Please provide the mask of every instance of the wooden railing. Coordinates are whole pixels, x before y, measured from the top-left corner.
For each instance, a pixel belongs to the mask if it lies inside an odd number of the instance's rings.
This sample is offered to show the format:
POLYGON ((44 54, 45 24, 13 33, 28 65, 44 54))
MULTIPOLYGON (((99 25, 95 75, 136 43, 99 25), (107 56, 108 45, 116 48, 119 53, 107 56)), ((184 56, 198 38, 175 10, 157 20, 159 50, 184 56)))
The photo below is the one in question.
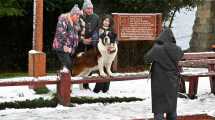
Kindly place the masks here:
POLYGON ((36 85, 42 86, 48 84, 56 84, 57 86, 57 96, 59 104, 61 104, 65 106, 69 106, 70 105, 71 97, 71 88, 72 84, 92 83, 98 83, 112 81, 118 81, 135 80, 141 80, 149 77, 150 76, 146 73, 147 74, 131 75, 124 76, 106 77, 89 77, 83 78, 79 80, 73 80, 71 77, 70 73, 66 73, 60 72, 62 73, 58 73, 57 78, 53 80, 41 80, 19 81, 5 81, 1 82, 0 80, 0 87, 7 86, 22 86, 26 85, 31 86, 38 86, 36 85))

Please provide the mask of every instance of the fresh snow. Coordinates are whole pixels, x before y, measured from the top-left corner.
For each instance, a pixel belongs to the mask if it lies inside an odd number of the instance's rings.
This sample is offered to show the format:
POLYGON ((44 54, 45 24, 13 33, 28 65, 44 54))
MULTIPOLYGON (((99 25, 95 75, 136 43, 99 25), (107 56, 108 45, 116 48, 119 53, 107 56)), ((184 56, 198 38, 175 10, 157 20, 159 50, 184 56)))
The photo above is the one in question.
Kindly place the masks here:
MULTIPOLYGON (((127 81, 111 82, 110 89, 108 93, 100 93, 96 94, 91 91, 83 90, 79 90, 79 85, 74 85, 71 87, 72 91, 71 96, 90 96, 95 98, 100 97, 135 97, 142 98, 145 100, 136 102, 107 104, 98 103, 92 104, 87 104, 77 105, 74 107, 66 107, 59 105, 55 108, 48 108, 26 109, 10 109, 0 110, 0 120, 128 120, 140 118, 150 118, 154 116, 151 112, 151 83, 150 79, 144 79, 140 80, 132 81, 127 81)), ((179 115, 206 114, 213 116, 215 116, 215 95, 210 93, 210 86, 208 77, 201 77, 199 81, 198 92, 197 94, 198 98, 194 100, 178 98, 178 106, 177 111, 179 115)), ((189 42, 191 37, 192 31, 192 26, 194 21, 196 8, 195 10, 185 13, 184 10, 177 14, 173 24, 173 31, 176 37, 178 45, 185 49, 189 48, 189 42)), ((56 92, 56 85, 48 85, 48 87, 51 91, 51 93, 47 95, 35 95, 34 91, 30 89, 26 86, 4 87, 0 87, 0 103, 4 102, 15 101, 22 101, 28 99, 33 99, 43 97, 46 99, 51 99, 51 94, 56 92)), ((6 81, 29 80, 43 80, 47 79, 51 80, 56 79, 56 76, 47 76, 42 78, 22 77, 4 79, 0 79, 0 82, 6 81)), ((193 73, 200 72, 202 73, 207 72, 207 69, 201 68, 203 69, 184 68, 185 72, 193 73)), ((95 84, 91 83, 89 88, 93 89, 95 84)), ((74 79, 78 80, 83 78, 79 77, 74 79)), ((187 91, 189 84, 186 82, 187 91)))
MULTIPOLYGON (((97 98, 98 97, 134 97, 143 98, 143 101, 125 103, 103 104, 101 103, 76 105, 76 107, 64 107, 59 105, 55 108, 48 108, 26 109, 11 109, 1 110, 0 115, 1 120, 16 120, 25 119, 32 120, 36 119, 45 120, 49 119, 52 120, 60 120, 58 119, 67 120, 125 120, 137 118, 148 118, 152 117, 151 108, 151 103, 150 80, 148 79, 141 80, 132 81, 116 82, 111 82, 110 91, 107 93, 100 93, 96 94, 91 91, 83 90, 79 90, 79 85, 72 85, 72 96, 88 96, 97 98)), ((205 113, 215 116, 215 96, 210 93, 210 86, 209 81, 207 77, 203 77, 199 79, 198 99, 192 100, 188 99, 184 99, 178 98, 178 108, 177 110, 179 115, 201 114, 205 113)), ((33 90, 32 90, 27 87, 0 87, 0 102, 6 102, 18 100, 33 99, 41 97, 41 96, 48 99, 50 98, 50 95, 35 95, 33 90)), ((56 92, 56 85, 49 85, 48 87, 53 93, 56 92)), ((89 87, 94 88, 95 83, 91 83, 89 87)), ((186 83, 187 89, 188 87, 188 83, 186 83)))

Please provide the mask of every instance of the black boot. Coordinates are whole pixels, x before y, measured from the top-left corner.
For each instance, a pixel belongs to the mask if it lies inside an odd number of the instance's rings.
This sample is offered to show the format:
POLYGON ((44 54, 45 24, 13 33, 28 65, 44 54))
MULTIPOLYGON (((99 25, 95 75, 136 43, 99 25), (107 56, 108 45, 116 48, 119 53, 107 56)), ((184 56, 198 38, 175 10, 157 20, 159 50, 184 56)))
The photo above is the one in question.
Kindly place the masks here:
POLYGON ((89 88, 89 84, 88 83, 84 83, 86 84, 83 84, 83 88, 86 89, 92 90, 89 88))
POLYGON ((105 82, 107 83, 104 83, 102 90, 103 93, 105 93, 109 90, 110 82, 105 82))
POLYGON ((93 92, 98 93, 101 91, 104 85, 104 83, 96 83, 95 87, 93 91, 93 92))

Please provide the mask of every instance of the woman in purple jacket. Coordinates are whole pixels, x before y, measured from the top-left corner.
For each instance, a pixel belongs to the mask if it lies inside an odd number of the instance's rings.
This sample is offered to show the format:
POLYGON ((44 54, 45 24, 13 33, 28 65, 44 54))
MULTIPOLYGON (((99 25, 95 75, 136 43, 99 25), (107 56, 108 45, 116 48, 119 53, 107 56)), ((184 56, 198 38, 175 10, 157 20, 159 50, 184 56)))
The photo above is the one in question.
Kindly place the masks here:
POLYGON ((78 5, 74 5, 70 12, 62 14, 59 16, 58 21, 56 28, 56 31, 53 43, 53 49, 56 53, 61 63, 63 68, 68 71, 69 70, 71 69, 72 65, 72 56, 75 52, 75 50, 78 45, 79 40, 78 33, 80 29, 78 22, 79 21, 79 17, 82 13, 78 7, 78 5))

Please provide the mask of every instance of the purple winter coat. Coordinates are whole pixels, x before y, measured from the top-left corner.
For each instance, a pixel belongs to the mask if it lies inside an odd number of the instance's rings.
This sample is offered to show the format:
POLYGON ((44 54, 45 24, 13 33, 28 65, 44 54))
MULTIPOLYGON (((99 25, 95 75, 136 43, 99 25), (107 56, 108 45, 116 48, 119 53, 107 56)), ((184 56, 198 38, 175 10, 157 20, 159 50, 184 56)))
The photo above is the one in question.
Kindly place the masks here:
POLYGON ((58 21, 56 28, 55 38, 54 36, 54 38, 52 48, 53 46, 53 50, 60 51, 64 52, 63 47, 64 46, 66 46, 72 48, 72 50, 71 54, 74 54, 75 52, 75 50, 78 45, 79 39, 78 34, 79 26, 74 24, 71 24, 69 20, 68 20, 66 15, 64 14, 63 14, 59 16, 58 21))

